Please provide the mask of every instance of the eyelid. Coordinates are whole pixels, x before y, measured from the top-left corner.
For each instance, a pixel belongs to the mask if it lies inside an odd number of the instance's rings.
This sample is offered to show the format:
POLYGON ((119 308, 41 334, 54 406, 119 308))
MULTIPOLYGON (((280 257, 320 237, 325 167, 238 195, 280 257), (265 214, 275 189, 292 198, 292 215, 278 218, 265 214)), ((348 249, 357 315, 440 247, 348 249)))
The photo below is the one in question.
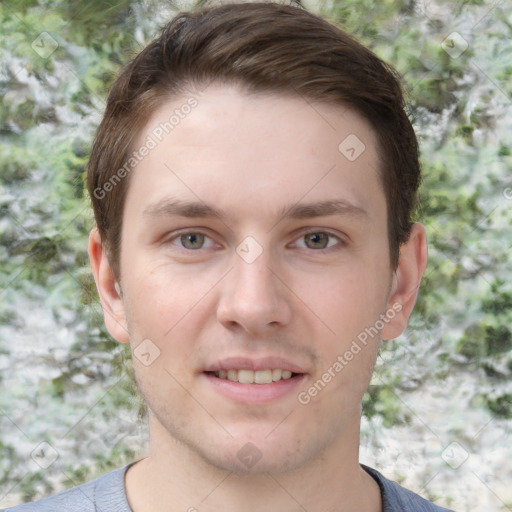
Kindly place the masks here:
POLYGON ((309 234, 327 234, 328 236, 336 239, 337 243, 332 246, 321 249, 313 249, 306 247, 299 247, 302 249, 307 249, 311 251, 319 252, 332 250, 338 247, 343 246, 347 244, 347 240, 343 237, 341 233, 335 233, 329 229, 323 228, 303 228, 294 237, 293 242, 296 246, 298 240, 309 234))
MULTIPOLYGON (((164 244, 170 244, 184 251, 191 252, 197 252, 201 250, 214 248, 214 246, 221 247, 221 244, 217 242, 209 232, 209 230, 204 228, 184 228, 173 232, 168 236, 164 237, 162 243, 164 244), (188 249, 174 242, 182 236, 187 234, 200 234, 210 241, 207 247, 202 247, 199 249, 188 249)), ((329 247, 321 249, 313 249, 306 247, 298 247, 302 249, 307 249, 311 251, 318 252, 333 250, 337 247, 346 245, 347 241, 343 234, 338 232, 333 232, 332 230, 324 228, 313 228, 307 227, 299 230, 293 236, 292 245, 296 245, 300 239, 309 234, 318 234, 322 233, 327 235, 332 238, 336 239, 337 243, 329 247)))
POLYGON ((197 252, 206 249, 210 249, 216 246, 220 247, 220 244, 214 240, 214 238, 207 233, 207 230, 199 228, 196 229, 192 228, 184 228, 177 231, 173 231, 171 235, 164 238, 163 240, 163 244, 170 244, 177 247, 181 250, 189 252, 197 252), (202 235, 211 242, 208 246, 197 249, 189 249, 173 242, 180 239, 181 236, 188 234, 198 234, 202 235))

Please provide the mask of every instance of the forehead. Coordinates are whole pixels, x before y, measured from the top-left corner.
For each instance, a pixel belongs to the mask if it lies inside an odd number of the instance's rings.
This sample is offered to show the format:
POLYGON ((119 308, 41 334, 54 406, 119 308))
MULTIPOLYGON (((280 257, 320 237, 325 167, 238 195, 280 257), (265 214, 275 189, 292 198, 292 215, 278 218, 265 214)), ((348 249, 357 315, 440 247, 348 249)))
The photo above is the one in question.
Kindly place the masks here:
POLYGON ((135 147, 152 146, 132 173, 128 196, 137 196, 137 203, 154 203, 170 195, 188 199, 213 201, 219 209, 227 211, 238 206, 241 212, 262 213, 260 206, 281 211, 284 204, 296 203, 307 196, 308 200, 346 200, 361 208, 371 201, 378 207, 386 204, 379 178, 379 161, 374 133, 370 124, 356 112, 345 106, 314 102, 300 96, 267 93, 249 94, 233 86, 214 85, 203 90, 169 100, 159 107, 139 134, 135 147))

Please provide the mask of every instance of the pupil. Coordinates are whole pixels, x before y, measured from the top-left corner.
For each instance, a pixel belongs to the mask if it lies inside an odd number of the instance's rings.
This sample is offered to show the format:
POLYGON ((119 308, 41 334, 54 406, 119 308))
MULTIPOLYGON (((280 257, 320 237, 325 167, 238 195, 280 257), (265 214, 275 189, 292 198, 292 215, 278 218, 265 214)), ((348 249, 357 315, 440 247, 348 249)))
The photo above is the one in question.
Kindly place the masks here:
POLYGON ((199 248, 203 245, 204 241, 204 235, 198 234, 187 234, 181 236, 181 241, 184 247, 190 249, 195 249, 199 248))
POLYGON ((328 242, 328 235, 324 233, 313 233, 315 234, 310 234, 306 235, 306 244, 311 247, 316 248, 324 248, 327 246, 328 242))

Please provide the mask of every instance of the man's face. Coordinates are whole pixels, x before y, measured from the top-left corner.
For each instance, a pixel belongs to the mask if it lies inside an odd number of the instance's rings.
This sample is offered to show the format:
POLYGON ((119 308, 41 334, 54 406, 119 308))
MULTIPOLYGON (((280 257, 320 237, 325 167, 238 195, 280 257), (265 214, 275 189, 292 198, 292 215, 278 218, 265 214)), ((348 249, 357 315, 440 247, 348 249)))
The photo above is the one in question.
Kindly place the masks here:
MULTIPOLYGON (((172 437, 192 449, 192 453, 220 468, 233 471, 288 471, 321 457, 329 447, 357 445, 361 401, 370 379, 381 337, 374 330, 393 330, 394 278, 389 259, 386 201, 378 175, 379 164, 374 133, 367 122, 350 109, 308 102, 298 96, 248 95, 233 88, 212 86, 196 96, 198 104, 138 165, 131 175, 124 213, 120 265, 123 310, 118 321, 125 315, 138 383, 153 415, 152 419, 161 439, 172 437)), ((161 106, 138 137, 138 148, 160 123, 165 123, 187 98, 177 98, 161 106)))

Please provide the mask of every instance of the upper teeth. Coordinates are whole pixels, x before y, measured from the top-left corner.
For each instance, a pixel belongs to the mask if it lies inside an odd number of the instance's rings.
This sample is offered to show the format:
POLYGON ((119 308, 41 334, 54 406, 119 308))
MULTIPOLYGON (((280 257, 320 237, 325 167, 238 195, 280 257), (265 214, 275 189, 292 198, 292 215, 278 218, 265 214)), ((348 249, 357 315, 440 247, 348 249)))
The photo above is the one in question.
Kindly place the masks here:
POLYGON ((229 379, 227 380, 243 383, 250 383, 265 384, 281 380, 282 379, 288 379, 292 377, 292 372, 288 370, 276 369, 271 369, 255 371, 249 370, 237 370, 233 369, 231 370, 221 370, 215 373, 216 376, 222 379, 229 379))

